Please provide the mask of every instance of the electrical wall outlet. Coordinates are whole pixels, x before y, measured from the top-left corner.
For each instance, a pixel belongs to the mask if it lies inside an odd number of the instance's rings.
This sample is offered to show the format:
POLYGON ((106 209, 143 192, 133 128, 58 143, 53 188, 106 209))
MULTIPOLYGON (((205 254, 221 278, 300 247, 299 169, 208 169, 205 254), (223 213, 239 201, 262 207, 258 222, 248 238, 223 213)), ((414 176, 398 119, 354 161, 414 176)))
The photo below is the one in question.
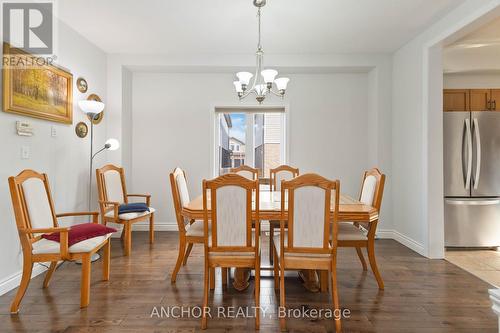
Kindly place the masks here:
POLYGON ((51 126, 51 137, 57 137, 57 130, 56 126, 52 125, 54 126, 51 126))
POLYGON ((21 159, 29 159, 30 157, 30 148, 27 146, 22 146, 21 149, 21 159))

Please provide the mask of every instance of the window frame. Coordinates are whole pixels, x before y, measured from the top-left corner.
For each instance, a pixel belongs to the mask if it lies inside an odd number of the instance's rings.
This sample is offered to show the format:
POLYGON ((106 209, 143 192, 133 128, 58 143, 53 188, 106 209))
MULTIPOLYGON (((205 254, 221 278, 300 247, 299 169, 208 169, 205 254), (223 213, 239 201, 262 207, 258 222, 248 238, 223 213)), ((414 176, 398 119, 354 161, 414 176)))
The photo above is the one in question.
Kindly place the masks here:
MULTIPOLYGON (((283 164, 289 164, 290 120, 290 110, 288 105, 260 106, 213 106, 210 111, 211 112, 212 124, 211 129, 210 152, 211 167, 210 174, 214 177, 219 176, 219 161, 220 157, 219 152, 220 133, 219 114, 224 113, 245 113, 250 114, 271 112, 269 113, 279 113, 283 114, 283 125, 281 129, 280 159, 283 164)), ((245 156, 245 162, 250 162, 252 165, 254 161, 254 153, 253 148, 254 144, 253 126, 247 126, 247 136, 246 140, 251 140, 252 144, 250 145, 245 145, 246 151, 247 152, 252 149, 251 156, 245 156)), ((253 117, 247 117, 247 122, 250 120, 253 125, 253 117)))

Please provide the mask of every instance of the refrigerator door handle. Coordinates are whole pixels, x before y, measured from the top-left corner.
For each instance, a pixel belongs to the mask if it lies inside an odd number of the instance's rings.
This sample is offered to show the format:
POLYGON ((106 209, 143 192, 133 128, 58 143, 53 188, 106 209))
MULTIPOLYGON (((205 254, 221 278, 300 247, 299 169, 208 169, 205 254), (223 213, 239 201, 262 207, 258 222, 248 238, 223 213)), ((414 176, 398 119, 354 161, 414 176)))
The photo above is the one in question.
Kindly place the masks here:
POLYGON ((477 189, 479 184, 481 167, 481 148, 480 131, 477 118, 474 118, 473 123, 474 127, 474 131, 476 146, 476 169, 473 188, 477 189))
POLYGON ((478 200, 474 200, 454 199, 446 199, 446 204, 455 205, 468 205, 481 206, 492 205, 496 205, 500 204, 500 199, 478 200))
POLYGON ((467 147, 467 164, 465 182, 465 189, 468 190, 470 189, 470 185, 472 173, 472 135, 471 130, 470 121, 467 117, 465 120, 466 135, 467 147))

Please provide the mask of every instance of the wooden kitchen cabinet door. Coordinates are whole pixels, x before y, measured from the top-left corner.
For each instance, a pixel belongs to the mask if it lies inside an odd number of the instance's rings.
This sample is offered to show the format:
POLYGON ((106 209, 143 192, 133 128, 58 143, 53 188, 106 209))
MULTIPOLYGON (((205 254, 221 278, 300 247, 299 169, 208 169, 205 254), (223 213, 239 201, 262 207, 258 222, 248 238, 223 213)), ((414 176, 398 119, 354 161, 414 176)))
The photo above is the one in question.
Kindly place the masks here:
POLYGON ((445 89, 443 92, 443 111, 469 111, 469 90, 463 89, 445 89))
POLYGON ((492 89, 491 92, 490 101, 491 99, 491 110, 500 111, 500 89, 492 89))
POLYGON ((470 92, 470 111, 484 111, 489 110, 490 106, 489 103, 491 90, 489 89, 471 89, 470 92))

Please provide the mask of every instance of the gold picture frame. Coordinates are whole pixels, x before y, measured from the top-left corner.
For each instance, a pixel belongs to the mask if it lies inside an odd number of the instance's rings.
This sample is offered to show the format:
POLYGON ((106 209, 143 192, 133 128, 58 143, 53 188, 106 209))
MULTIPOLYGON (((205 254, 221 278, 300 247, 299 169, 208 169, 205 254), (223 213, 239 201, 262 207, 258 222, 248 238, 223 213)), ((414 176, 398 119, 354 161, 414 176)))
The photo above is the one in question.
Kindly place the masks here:
POLYGON ((68 124, 72 124, 73 120, 73 100, 72 91, 73 77, 71 73, 66 70, 43 61, 33 63, 28 59, 37 59, 37 57, 15 48, 11 48, 8 43, 4 43, 3 47, 4 65, 2 70, 3 76, 3 106, 4 112, 13 113, 46 120, 68 124), (5 66, 5 58, 14 59, 15 66, 5 66), (42 65, 35 64, 42 62, 42 65))
POLYGON ((79 122, 75 127, 75 131, 76 135, 80 138, 84 138, 87 136, 88 132, 88 126, 83 122, 79 122))

